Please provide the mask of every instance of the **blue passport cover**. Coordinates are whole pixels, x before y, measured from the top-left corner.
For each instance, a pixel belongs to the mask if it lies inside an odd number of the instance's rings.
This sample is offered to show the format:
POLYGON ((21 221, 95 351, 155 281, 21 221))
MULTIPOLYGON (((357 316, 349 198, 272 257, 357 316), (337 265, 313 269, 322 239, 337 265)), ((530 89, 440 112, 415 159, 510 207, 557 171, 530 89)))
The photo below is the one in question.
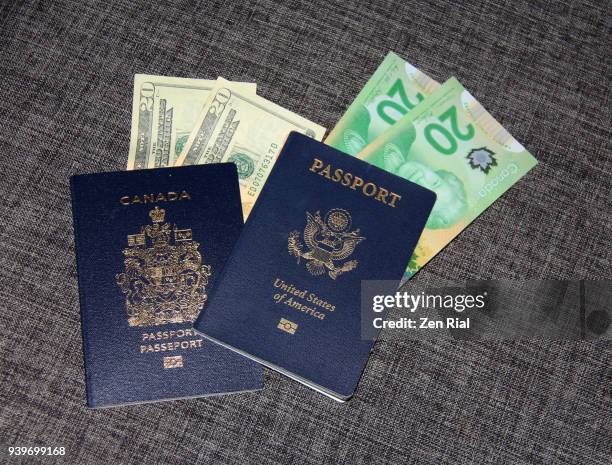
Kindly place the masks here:
POLYGON ((291 133, 262 191, 204 312, 197 319, 194 327, 205 336, 306 384, 338 400, 345 400, 353 394, 374 343, 360 337, 360 289, 362 280, 400 280, 435 201, 433 192, 298 133, 291 133))
POLYGON ((264 385, 261 366, 203 338, 194 331, 192 325, 227 260, 243 226, 237 171, 233 163, 82 175, 71 177, 71 187, 88 407, 99 407, 260 389, 264 385))

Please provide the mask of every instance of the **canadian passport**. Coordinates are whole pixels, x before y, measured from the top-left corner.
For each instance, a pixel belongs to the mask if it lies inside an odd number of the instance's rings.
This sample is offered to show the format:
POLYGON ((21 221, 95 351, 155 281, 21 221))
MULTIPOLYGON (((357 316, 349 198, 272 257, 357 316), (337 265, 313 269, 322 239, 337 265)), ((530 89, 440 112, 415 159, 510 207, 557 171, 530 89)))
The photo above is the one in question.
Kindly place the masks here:
POLYGON ((82 332, 88 407, 100 407, 262 389, 263 375, 261 366, 203 338, 194 331, 192 325, 201 309, 206 307, 209 292, 217 279, 243 227, 237 170, 235 165, 227 163, 186 167, 117 172, 72 176, 71 184, 82 332))
POLYGON ((360 294, 361 280, 397 280, 401 278, 435 201, 433 192, 293 131, 289 136, 212 294, 206 309, 195 322, 194 328, 206 337, 309 386, 337 400, 344 401, 353 395, 374 342, 361 339, 360 294))

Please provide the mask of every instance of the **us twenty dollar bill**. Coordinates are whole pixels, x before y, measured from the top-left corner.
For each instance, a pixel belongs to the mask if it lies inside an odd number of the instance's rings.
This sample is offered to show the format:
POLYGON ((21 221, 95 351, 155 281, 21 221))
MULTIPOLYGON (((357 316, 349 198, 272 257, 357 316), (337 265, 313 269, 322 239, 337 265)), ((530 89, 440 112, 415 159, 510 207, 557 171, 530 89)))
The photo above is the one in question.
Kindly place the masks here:
MULTIPOLYGON (((134 80, 131 137, 127 170, 173 166, 190 134, 200 113, 217 81, 212 80, 136 74, 134 80)), ((237 87, 252 94, 256 93, 256 83, 234 83, 237 87)))
POLYGON ((532 168, 537 164, 536 159, 497 122, 455 78, 451 78, 398 122, 357 155, 361 159, 414 182, 435 192, 438 197, 403 278, 408 279, 438 253, 490 205, 532 168))
POLYGON ((290 131, 298 131, 320 141, 326 129, 263 98, 248 92, 228 81, 219 78, 218 86, 212 91, 208 102, 202 111, 188 140, 175 166, 224 162, 234 162, 238 169, 242 206, 245 219, 250 212, 273 166, 285 140, 290 131))
POLYGON ((356 154, 363 149, 371 142, 394 124, 418 104, 439 87, 438 83, 393 52, 389 52, 385 59, 360 92, 325 141, 326 144, 352 155, 356 154))

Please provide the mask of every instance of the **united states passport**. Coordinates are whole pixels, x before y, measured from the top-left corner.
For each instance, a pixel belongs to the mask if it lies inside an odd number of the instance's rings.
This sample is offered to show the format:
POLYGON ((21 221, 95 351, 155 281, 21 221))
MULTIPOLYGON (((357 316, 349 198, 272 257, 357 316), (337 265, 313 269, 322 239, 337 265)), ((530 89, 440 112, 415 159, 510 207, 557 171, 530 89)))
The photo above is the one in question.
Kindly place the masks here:
POLYGON ((300 134, 291 132, 248 220, 205 310, 196 321, 194 327, 206 337, 340 401, 349 399, 355 390, 373 345, 372 340, 362 340, 360 330, 360 289, 362 280, 397 280, 401 278, 435 201, 433 192, 300 134))
POLYGON ((237 170, 234 164, 214 164, 198 166, 80 175, 71 178, 74 231, 88 407, 101 407, 262 389, 263 375, 261 366, 203 338, 193 330, 193 323, 202 308, 206 308, 210 290, 215 284, 243 227, 237 170))

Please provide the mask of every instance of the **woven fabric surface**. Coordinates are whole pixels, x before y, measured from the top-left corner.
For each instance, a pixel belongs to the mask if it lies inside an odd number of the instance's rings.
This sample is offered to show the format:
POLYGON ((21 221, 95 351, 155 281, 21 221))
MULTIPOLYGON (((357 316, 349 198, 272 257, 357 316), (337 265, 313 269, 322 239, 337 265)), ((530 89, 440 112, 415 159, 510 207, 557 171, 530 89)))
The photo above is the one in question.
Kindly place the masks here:
POLYGON ((22 459, 23 463, 122 464, 467 464, 609 464, 612 460, 612 350, 608 343, 403 341, 382 336, 371 358, 354 400, 341 405, 268 370, 263 392, 90 411, 86 409, 72 224, 68 181, 71 174, 125 169, 130 131, 133 74, 144 73, 257 82, 259 94, 331 129, 390 49, 441 82, 453 74, 539 161, 539 165, 492 206, 415 278, 482 279, 490 278, 609 279, 611 223, 611 48, 612 7, 610 2, 502 1, 459 2, 405 1, 238 2, 186 0, 172 3, 144 1, 4 1, 0 3, 0 304, 1 314, 0 463, 20 463, 6 453, 9 446, 65 446, 64 458, 22 459))

